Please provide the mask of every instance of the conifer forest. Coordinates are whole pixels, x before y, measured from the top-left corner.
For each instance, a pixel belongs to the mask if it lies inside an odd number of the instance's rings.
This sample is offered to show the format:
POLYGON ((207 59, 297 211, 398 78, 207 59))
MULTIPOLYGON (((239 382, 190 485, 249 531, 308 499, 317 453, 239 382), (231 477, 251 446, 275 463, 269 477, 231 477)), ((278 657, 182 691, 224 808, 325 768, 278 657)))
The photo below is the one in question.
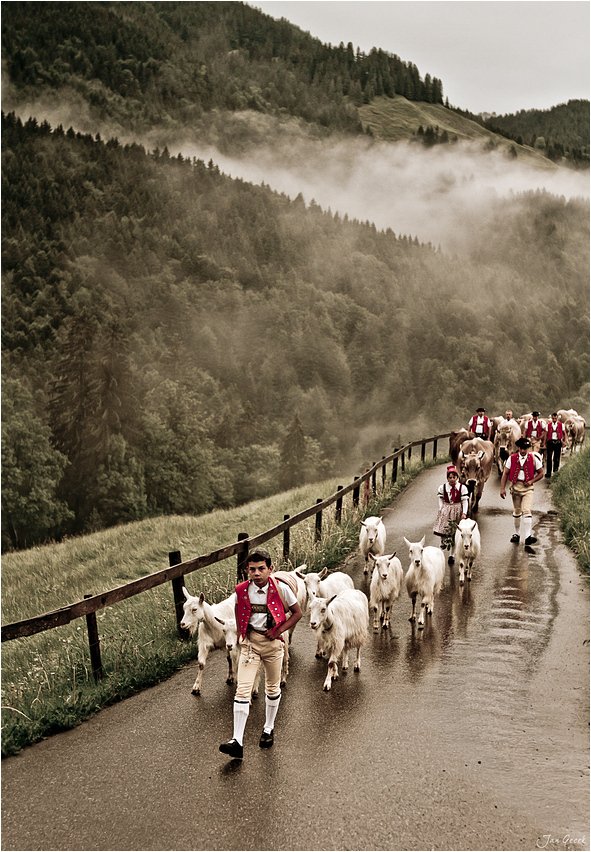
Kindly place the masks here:
MULTIPOLYGON (((463 426, 480 403, 495 415, 509 405, 539 407, 543 414, 562 406, 589 410, 589 198, 528 189, 490 197, 485 220, 474 219, 459 251, 321 206, 316 201, 227 174, 215 160, 176 152, 179 140, 204 141, 227 153, 255 144, 249 135, 236 136, 236 116, 256 113, 283 137, 292 126, 311 141, 361 139, 373 146, 358 110, 378 96, 446 109, 444 82, 377 48, 367 56, 349 45, 327 46, 283 20, 278 22, 243 3, 13 3, 3 4, 2 230, 2 549, 21 548, 159 514, 197 514, 237 505, 309 481, 359 469, 392 448, 400 436, 418 437, 463 426), (58 120, 60 104, 76 105, 81 122, 58 120), (144 141, 156 130, 159 144, 144 141)), ((496 123, 526 146, 544 136, 553 170, 588 169, 588 103, 573 102, 550 130, 532 118, 496 123)))

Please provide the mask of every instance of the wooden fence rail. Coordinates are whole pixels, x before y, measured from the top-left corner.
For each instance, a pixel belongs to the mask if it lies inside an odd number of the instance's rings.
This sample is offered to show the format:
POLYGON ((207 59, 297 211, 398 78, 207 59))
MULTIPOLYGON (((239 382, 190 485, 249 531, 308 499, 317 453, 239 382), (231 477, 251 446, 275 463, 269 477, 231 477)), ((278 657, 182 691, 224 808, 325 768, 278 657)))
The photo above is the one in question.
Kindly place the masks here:
POLYGON ((245 561, 249 550, 283 534, 283 558, 289 560, 291 528, 314 516, 315 520, 315 541, 322 541, 322 511, 335 503, 335 517, 337 524, 341 522, 343 497, 352 492, 353 507, 358 508, 361 486, 370 487, 375 495, 377 484, 377 474, 381 469, 382 485, 386 483, 386 465, 392 461, 392 485, 397 481, 399 458, 403 474, 405 467, 405 454, 410 460, 412 447, 421 446, 421 458, 424 462, 426 444, 433 443, 433 458, 437 458, 437 441, 450 435, 447 433, 407 444, 380 460, 350 484, 339 488, 334 494, 293 516, 286 515, 280 524, 254 536, 240 532, 237 541, 225 547, 183 562, 179 551, 169 554, 169 567, 103 593, 85 596, 82 600, 47 613, 17 622, 2 625, 0 638, 3 642, 32 635, 67 624, 85 615, 87 621, 92 666, 95 679, 102 676, 99 641, 95 613, 99 610, 127 599, 168 582, 172 583, 176 618, 179 629, 183 613, 184 598, 182 591, 185 575, 237 555, 237 580, 246 579, 245 561))

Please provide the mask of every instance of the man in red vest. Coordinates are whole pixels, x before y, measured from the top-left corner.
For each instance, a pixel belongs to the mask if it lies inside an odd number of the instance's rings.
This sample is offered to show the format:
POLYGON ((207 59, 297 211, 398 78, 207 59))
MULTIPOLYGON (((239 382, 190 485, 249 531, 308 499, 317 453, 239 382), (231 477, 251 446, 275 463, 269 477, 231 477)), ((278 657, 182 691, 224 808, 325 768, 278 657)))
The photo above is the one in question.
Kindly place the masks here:
POLYGON ((485 416, 485 409, 481 407, 477 409, 476 414, 471 418, 468 429, 476 436, 484 440, 490 440, 490 436, 492 424, 487 416, 485 416))
POLYGON ((551 414, 551 420, 548 424, 546 435, 546 478, 551 478, 552 472, 556 473, 559 468, 562 448, 565 440, 565 434, 563 424, 557 420, 557 411, 551 414))
POLYGON ((506 461, 501 481, 500 497, 504 500, 506 496, 505 487, 508 479, 511 483, 510 488, 513 504, 514 534, 511 538, 511 542, 519 544, 522 532, 525 540, 524 544, 528 547, 536 542, 537 538, 531 535, 533 521, 532 508, 534 489, 534 483, 544 477, 543 465, 539 456, 528 451, 531 446, 530 439, 524 436, 515 441, 519 451, 511 455, 506 461))
POLYGON ((273 569, 270 552, 264 548, 258 547, 251 550, 245 563, 249 579, 235 586, 236 596, 235 614, 239 643, 241 647, 233 709, 234 728, 232 740, 220 745, 219 750, 233 758, 243 759, 243 736, 249 712, 253 685, 261 660, 265 670, 266 720, 259 744, 262 749, 273 746, 274 737, 273 732, 275 719, 281 696, 281 675, 284 647, 284 639, 280 635, 296 624, 303 615, 295 595, 287 584, 270 576, 273 569))
POLYGON ((539 411, 532 411, 532 419, 527 422, 525 434, 526 437, 533 441, 542 441, 545 431, 544 423, 539 418, 539 411))

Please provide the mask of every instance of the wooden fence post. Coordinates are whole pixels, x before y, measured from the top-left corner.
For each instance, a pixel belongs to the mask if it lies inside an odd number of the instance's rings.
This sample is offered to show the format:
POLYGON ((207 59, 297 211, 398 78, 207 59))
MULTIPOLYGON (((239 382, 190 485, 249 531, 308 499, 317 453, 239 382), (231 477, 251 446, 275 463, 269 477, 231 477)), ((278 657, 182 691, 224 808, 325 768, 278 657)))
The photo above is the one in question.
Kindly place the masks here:
MULTIPOLYGON (((342 496, 337 499, 335 509, 335 522, 339 525, 341 524, 342 516, 342 504, 343 500, 342 496)), ((339 485, 336 491, 339 491, 344 487, 339 485)))
MULTIPOLYGON (((289 561, 290 543, 290 526, 284 531, 283 540, 283 558, 286 563, 289 561)), ((284 514, 284 521, 290 518, 290 514, 284 514)))
MULTIPOLYGON (((95 682, 103 678, 103 671, 100 650, 100 642, 97 625, 96 612, 91 612, 86 615, 91 663, 92 670, 95 682)), ((86 599, 92 597, 89 593, 83 596, 86 599)))
MULTIPOLYGON (((382 466, 382 489, 384 489, 385 491, 386 483, 386 464, 385 462, 382 466)), ((385 458, 384 455, 383 457, 382 455, 382 462, 385 458)))
MULTIPOLYGON (((249 578, 248 577, 246 567, 246 559, 249 552, 246 545, 237 552, 237 582, 239 583, 249 578)), ((238 534, 238 542, 243 541, 249 537, 248 533, 243 532, 238 534)))
MULTIPOLYGON (((392 484, 395 484, 397 479, 398 467, 398 461, 399 457, 397 456, 393 459, 392 478, 392 484)), ((393 452, 397 452, 397 448, 395 448, 393 452)))
POLYGON ((426 444, 424 441, 421 445, 421 461, 424 462, 425 460, 425 456, 426 444))
MULTIPOLYGON (((358 509, 359 505, 360 486, 358 484, 353 490, 353 505, 354 509, 358 509)), ((354 482, 360 478, 356 476, 354 478, 354 482)))
MULTIPOLYGON (((376 470, 374 470, 371 477, 372 485, 372 492, 374 496, 375 496, 377 492, 376 475, 376 470)), ((372 468, 376 464, 372 462, 372 468)))
MULTIPOLYGON (((315 538, 315 542, 319 542, 321 540, 322 530, 322 510, 316 513, 315 538)), ((323 502, 322 499, 317 499, 317 504, 323 502)))
MULTIPOLYGON (((363 483, 364 499, 364 503, 366 506, 369 502, 370 486, 369 479, 365 478, 363 483)), ((367 473, 369 469, 367 467, 364 472, 367 473)))
POLYGON ((412 451, 412 446, 409 446, 408 451, 408 458, 410 462, 412 451))
POLYGON ((403 451, 400 457, 401 461, 401 469, 403 475, 405 472, 405 454, 403 451))
POLYGON ((436 460, 437 456, 437 439, 435 438, 433 442, 433 459, 436 460))
MULTIPOLYGON (((172 586, 176 620, 177 624, 177 629, 181 638, 186 639, 190 635, 188 630, 183 630, 180 625, 184 614, 184 606, 185 598, 182 590, 184 583, 184 577, 182 574, 180 577, 171 579, 172 586)), ((169 567, 180 564, 182 560, 180 551, 169 552, 169 567)))

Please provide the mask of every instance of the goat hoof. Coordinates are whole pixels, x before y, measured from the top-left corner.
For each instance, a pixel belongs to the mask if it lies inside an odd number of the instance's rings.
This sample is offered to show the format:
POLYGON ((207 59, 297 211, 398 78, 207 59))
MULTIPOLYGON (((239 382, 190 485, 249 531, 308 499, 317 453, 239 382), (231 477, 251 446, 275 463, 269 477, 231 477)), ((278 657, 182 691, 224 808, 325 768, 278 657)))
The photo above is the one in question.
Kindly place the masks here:
POLYGON ((192 694, 195 695, 199 695, 200 693, 200 689, 193 688, 192 690, 192 694))
POLYGON ((354 666, 354 672, 359 672, 360 670, 360 666, 356 666, 358 665, 354 666))

